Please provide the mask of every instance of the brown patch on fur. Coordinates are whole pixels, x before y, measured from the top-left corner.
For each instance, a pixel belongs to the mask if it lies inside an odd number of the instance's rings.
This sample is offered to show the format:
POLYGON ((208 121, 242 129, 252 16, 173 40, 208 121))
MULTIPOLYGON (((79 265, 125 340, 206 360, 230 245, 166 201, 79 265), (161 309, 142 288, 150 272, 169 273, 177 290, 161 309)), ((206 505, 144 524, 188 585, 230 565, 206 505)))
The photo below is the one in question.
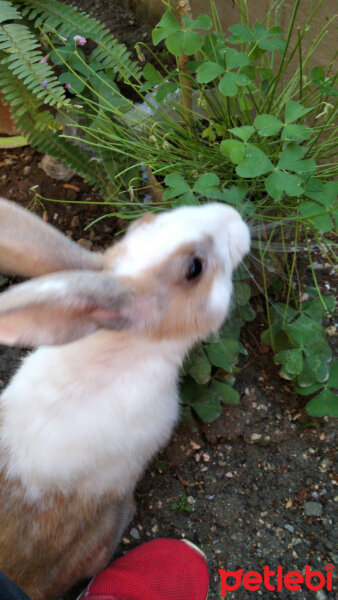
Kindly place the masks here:
POLYGON ((19 481, 7 480, 3 472, 1 476, 0 507, 0 559, 1 569, 12 579, 25 590, 32 600, 54 600, 80 580, 93 577, 107 565, 119 541, 120 536, 132 516, 133 502, 132 496, 121 499, 110 493, 98 499, 94 496, 90 498, 76 492, 66 496, 59 492, 47 494, 35 502, 30 502, 25 499, 23 489, 19 481))

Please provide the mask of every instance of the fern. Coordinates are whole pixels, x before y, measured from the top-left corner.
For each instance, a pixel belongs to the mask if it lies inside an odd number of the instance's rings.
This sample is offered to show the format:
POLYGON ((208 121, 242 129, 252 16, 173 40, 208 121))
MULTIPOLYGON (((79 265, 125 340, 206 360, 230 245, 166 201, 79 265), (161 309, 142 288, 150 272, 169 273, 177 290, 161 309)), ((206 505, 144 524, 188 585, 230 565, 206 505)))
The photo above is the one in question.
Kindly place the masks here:
POLYGON ((63 4, 55 0, 34 0, 13 0, 14 4, 24 6, 22 14, 32 21, 34 21, 34 25, 45 30, 57 31, 59 35, 66 37, 73 36, 77 34, 93 40, 97 45, 92 56, 105 67, 110 66, 117 69, 117 75, 118 79, 129 78, 133 78, 139 81, 140 79, 141 70, 137 62, 131 60, 131 53, 126 49, 125 45, 117 42, 110 32, 105 29, 103 25, 94 18, 87 15, 71 6, 63 4))
POLYGON ((13 6, 10 1, 4 0, 0 0, 0 24, 7 21, 18 20, 23 18, 20 14, 13 6))
POLYGON ((5 102, 9 104, 13 118, 31 145, 41 151, 61 159, 77 173, 83 177, 86 182, 100 190, 108 199, 116 188, 115 174, 108 175, 104 162, 90 161, 88 154, 71 140, 62 136, 62 129, 55 116, 57 111, 66 115, 71 103, 52 68, 44 59, 46 53, 39 41, 42 34, 54 33, 72 39, 76 34, 94 40, 95 46, 90 58, 105 69, 109 68, 116 73, 118 78, 124 78, 140 80, 140 69, 137 63, 132 61, 130 53, 123 44, 119 44, 107 30, 96 20, 70 6, 53 0, 0 0, 0 88, 5 102))
POLYGON ((44 152, 61 159, 78 173, 88 184, 96 186, 101 192, 106 193, 108 184, 104 169, 100 164, 89 161, 88 156, 83 150, 68 140, 61 137, 62 133, 60 125, 48 109, 42 109, 39 99, 19 80, 9 71, 0 64, 0 88, 5 101, 10 104, 15 115, 15 119, 19 128, 29 141, 31 146, 36 147, 40 152, 44 152))
POLYGON ((65 103, 66 99, 63 87, 59 83, 50 66, 46 63, 39 62, 43 57, 39 45, 36 41, 34 36, 25 25, 13 23, 0 25, 0 60, 1 64, 6 66, 18 79, 22 79, 27 88, 34 92, 37 97, 43 99, 44 102, 59 107, 65 103))

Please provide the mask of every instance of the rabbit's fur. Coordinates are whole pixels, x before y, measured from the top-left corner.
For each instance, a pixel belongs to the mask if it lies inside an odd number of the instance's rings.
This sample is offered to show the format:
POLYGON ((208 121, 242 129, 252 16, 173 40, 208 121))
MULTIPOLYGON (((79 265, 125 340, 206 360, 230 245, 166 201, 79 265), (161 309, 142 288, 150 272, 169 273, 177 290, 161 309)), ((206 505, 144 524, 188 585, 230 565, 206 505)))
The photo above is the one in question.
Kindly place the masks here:
POLYGON ((122 240, 102 254, 84 250, 33 215, 5 200, 0 200, 0 270, 37 278, 16 286, 0 295, 0 342, 10 345, 42 346, 26 358, 0 399, 1 478, 0 513, 0 568, 17 582, 35 600, 54 599, 80 579, 93 576, 106 565, 133 513, 133 490, 148 461, 167 441, 178 416, 179 405, 177 383, 179 368, 185 355, 194 343, 220 327, 228 310, 232 290, 231 273, 249 249, 249 231, 238 213, 230 207, 214 203, 200 207, 184 207, 158 215, 146 215, 131 226, 122 240))

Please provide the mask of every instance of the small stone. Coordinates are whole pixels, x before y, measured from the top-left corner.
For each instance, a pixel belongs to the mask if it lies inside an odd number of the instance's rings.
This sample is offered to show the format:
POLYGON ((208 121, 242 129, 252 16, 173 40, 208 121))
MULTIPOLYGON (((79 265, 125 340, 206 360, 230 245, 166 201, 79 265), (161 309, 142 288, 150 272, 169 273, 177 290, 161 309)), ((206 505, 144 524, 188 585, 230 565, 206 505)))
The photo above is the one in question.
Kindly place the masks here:
POLYGON ((158 524, 155 524, 151 529, 152 533, 155 534, 157 533, 158 529, 158 524))
POLYGON ((80 221, 78 215, 74 215, 74 216, 71 221, 71 225, 70 223, 71 228, 79 227, 80 225, 80 221))
POLYGON ((327 596, 326 595, 323 591, 324 590, 318 590, 316 593, 316 600, 326 600, 327 596))
POLYGON ((318 517, 322 515, 323 509, 322 505, 318 502, 313 502, 309 501, 304 503, 304 511, 306 515, 307 516, 311 516, 318 517))
POLYGON ((83 238, 82 238, 77 241, 77 242, 79 245, 89 250, 91 250, 93 245, 91 241, 83 238))
POLYGON ((294 527, 292 525, 288 524, 287 524, 283 527, 287 530, 292 533, 294 532, 294 527))
POLYGON ((253 433, 250 438, 252 441, 256 441, 261 439, 262 437, 262 435, 258 433, 253 433))
POLYGON ((193 503, 194 505, 195 500, 193 496, 188 496, 187 499, 188 504, 192 505, 193 503))
POLYGON ((202 447, 201 446, 192 440, 190 440, 190 444, 193 450, 198 450, 202 447))
POLYGON ((139 530, 134 527, 134 528, 131 529, 130 534, 133 539, 140 539, 140 534, 139 530))
POLYGON ((329 327, 325 329, 326 333, 330 336, 332 336, 336 335, 336 330, 337 330, 335 325, 333 325, 329 326, 329 327))
POLYGON ((323 470, 327 470, 333 463, 332 462, 329 458, 325 458, 321 461, 320 465, 323 470))
POLYGON ((225 475, 225 477, 229 478, 233 478, 233 476, 234 476, 232 472, 227 472, 225 475))
POLYGON ((23 173, 24 175, 28 175, 29 174, 31 170, 31 166, 30 165, 26 165, 23 169, 23 173))

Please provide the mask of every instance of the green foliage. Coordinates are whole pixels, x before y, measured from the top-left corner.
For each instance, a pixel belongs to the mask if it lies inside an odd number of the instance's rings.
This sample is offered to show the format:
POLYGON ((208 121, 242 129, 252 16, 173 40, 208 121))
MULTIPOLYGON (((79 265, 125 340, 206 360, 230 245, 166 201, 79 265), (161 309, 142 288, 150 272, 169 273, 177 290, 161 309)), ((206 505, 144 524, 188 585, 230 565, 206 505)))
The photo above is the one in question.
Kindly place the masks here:
POLYGON ((321 322, 326 310, 332 310, 332 299, 322 299, 313 266, 312 249, 317 245, 331 265, 337 263, 332 233, 338 218, 336 167, 334 161, 337 139, 333 60, 325 67, 308 67, 333 18, 304 52, 303 41, 324 1, 295 0, 288 28, 284 31, 278 24, 281 2, 272 2, 263 23, 251 23, 246 0, 240 0, 241 23, 231 26, 229 35, 220 29, 215 3, 211 2, 214 18, 202 14, 191 20, 168 9, 152 33, 154 46, 163 45, 178 67, 169 69, 161 60, 163 52, 147 48, 155 60, 145 65, 132 60, 129 53, 94 19, 54 0, 0 0, 0 86, 24 134, 40 149, 61 158, 103 192, 115 215, 131 221, 145 210, 158 210, 215 200, 228 203, 254 222, 259 240, 254 240, 252 258, 235 273, 234 304, 230 321, 219 334, 192 352, 184 365, 182 380, 183 416, 195 427, 198 420, 209 422, 219 415, 224 403, 237 404, 238 394, 233 387, 239 355, 245 351, 240 341, 241 326, 255 318, 250 298, 257 260, 261 263, 262 281, 259 285, 265 296, 268 327, 262 338, 272 347, 282 376, 294 381, 298 393, 316 394, 306 407, 311 414, 334 414, 331 354, 321 322), (304 260, 308 261, 315 285, 308 302, 302 301, 304 260), (145 192, 152 186, 144 174, 148 169, 159 181, 157 200, 145 198, 145 192), (269 307, 270 286, 277 269, 281 302, 269 307), (76 43, 76 35, 91 40, 94 49, 87 52, 76 43), (57 107, 67 127, 64 134, 50 107, 57 107), (309 8, 305 25, 298 27, 298 15, 303 6, 309 8), (39 62, 46 51, 40 42, 48 44, 48 64, 39 62), (98 161, 88 161, 88 148, 98 161), (141 100, 137 105, 130 100, 136 96, 141 100), (294 68, 292 59, 296 56, 299 60, 294 68), (181 56, 189 61, 183 68, 181 56))
POLYGON ((335 300, 333 296, 319 297, 314 288, 307 288, 308 295, 312 298, 301 303, 299 310, 293 309, 284 304, 276 304, 270 314, 270 327, 262 333, 262 341, 272 347, 275 353, 274 358, 275 363, 280 366, 280 373, 283 378, 295 381, 295 389, 299 394, 304 395, 316 394, 306 406, 308 413, 313 416, 322 416, 326 414, 333 417, 338 417, 338 400, 331 388, 338 388, 337 373, 338 360, 330 364, 332 353, 325 334, 324 328, 321 323, 326 312, 334 310, 335 300))
POLYGON ((62 127, 55 115, 55 108, 68 120, 74 118, 71 102, 65 91, 65 84, 69 83, 74 92, 79 93, 84 90, 86 84, 79 80, 80 75, 89 83, 96 86, 104 99, 107 88, 114 89, 114 78, 122 79, 126 76, 138 80, 141 70, 136 62, 130 60, 130 54, 123 44, 118 44, 109 32, 97 21, 71 7, 53 0, 47 3, 39 0, 0 0, 0 86, 4 101, 9 104, 13 118, 32 146, 36 146, 40 150, 63 160, 89 183, 105 193, 110 191, 110 177, 102 164, 94 163, 88 159, 88 154, 72 140, 62 137, 62 127), (90 55, 88 66, 74 39, 78 34, 94 41, 96 45, 90 55), (46 50, 47 40, 53 40, 58 47, 48 56, 46 50), (65 65, 64 59, 69 55, 72 59, 69 65, 65 65), (62 74, 58 67, 62 62, 62 74), (109 70, 109 80, 105 79, 109 70), (62 61, 59 55, 63 52, 62 61))
POLYGON ((176 502, 172 504, 172 508, 175 510, 185 513, 189 513, 192 511, 192 507, 189 505, 187 495, 185 494, 181 494, 176 502))

